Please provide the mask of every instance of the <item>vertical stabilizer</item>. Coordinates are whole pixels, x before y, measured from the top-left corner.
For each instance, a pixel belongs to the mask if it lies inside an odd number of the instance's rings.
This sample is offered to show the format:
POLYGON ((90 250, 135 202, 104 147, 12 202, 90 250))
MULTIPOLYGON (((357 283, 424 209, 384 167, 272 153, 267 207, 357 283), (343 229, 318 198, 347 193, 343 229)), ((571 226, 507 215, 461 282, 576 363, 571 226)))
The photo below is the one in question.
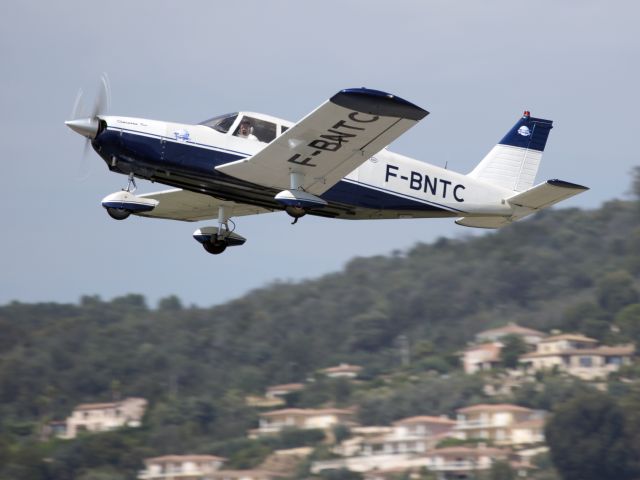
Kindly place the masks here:
POLYGON ((525 111, 523 116, 503 138, 484 158, 468 176, 482 180, 509 190, 520 192, 527 190, 533 186, 538 169, 553 121, 531 117, 528 111, 525 111))

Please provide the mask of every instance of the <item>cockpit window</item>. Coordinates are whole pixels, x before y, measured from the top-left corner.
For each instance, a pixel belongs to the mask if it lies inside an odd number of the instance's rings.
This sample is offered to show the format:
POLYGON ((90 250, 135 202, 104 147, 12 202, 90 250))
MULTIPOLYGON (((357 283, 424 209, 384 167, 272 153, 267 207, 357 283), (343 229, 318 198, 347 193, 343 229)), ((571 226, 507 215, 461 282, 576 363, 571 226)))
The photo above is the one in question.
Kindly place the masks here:
POLYGON ((222 133, 227 133, 233 124, 237 117, 239 113, 231 113, 215 117, 200 123, 202 125, 204 125, 214 129, 215 130, 222 133))
POLYGON ((267 143, 271 142, 276 136, 276 124, 274 123, 252 117, 245 115, 233 134, 238 137, 251 139, 261 141, 259 142, 267 143))

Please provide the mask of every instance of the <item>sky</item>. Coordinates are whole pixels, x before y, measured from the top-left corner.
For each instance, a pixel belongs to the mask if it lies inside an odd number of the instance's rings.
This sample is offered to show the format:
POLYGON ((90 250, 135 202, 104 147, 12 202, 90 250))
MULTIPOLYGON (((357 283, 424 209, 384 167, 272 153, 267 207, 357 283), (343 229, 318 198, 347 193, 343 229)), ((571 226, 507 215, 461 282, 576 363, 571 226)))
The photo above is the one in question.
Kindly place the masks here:
MULTIPOLYGON (((598 208, 603 202, 628 195, 631 168, 640 164, 634 127, 640 106, 640 31, 637 27, 640 5, 637 1, 541 0, 534 3, 509 0, 321 1, 128 1, 92 2, 71 0, 63 2, 17 1, 0 16, 0 127, 3 148, 0 198, 4 204, 0 240, 0 305, 15 300, 26 302, 77 302, 82 295, 100 295, 104 300, 129 293, 143 293, 150 304, 175 293, 186 304, 212 306, 274 282, 298 281, 340 270, 351 258, 405 251, 417 243, 483 233, 453 224, 453 219, 424 220, 348 221, 306 217, 293 227, 285 212, 236 219, 237 231, 249 240, 219 256, 207 255, 191 236, 194 229, 209 224, 138 218, 115 222, 100 205, 101 198, 126 186, 126 177, 110 172, 94 151, 82 167, 83 139, 65 127, 80 87, 91 100, 103 71, 108 73, 111 85, 111 114, 192 123, 235 110, 258 111, 296 122, 342 88, 364 86, 391 92, 428 110, 432 113, 389 147, 393 151, 464 173, 469 172, 526 110, 555 122, 536 181, 557 178, 592 187, 590 191, 564 202, 559 207, 598 208)), ((138 192, 156 191, 158 186, 140 180, 138 192)))

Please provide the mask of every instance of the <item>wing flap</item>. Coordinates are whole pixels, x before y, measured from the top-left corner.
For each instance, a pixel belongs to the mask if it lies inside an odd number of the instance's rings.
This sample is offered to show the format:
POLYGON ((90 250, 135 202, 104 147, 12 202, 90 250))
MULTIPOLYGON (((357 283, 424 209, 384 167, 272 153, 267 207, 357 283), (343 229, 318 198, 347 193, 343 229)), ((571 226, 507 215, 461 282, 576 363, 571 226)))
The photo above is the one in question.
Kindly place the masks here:
POLYGON ((350 89, 341 91, 308 115, 254 156, 216 167, 218 171, 249 182, 280 190, 291 188, 291 173, 301 174, 303 190, 319 196, 361 164, 401 135, 423 118, 428 112, 398 97, 378 91, 365 89, 350 89))
POLYGON ((271 212, 271 210, 246 204, 229 201, 222 201, 210 196, 181 189, 173 189, 141 195, 137 197, 158 200, 158 204, 152 211, 136 214, 140 216, 188 221, 196 221, 218 218, 218 209, 221 205, 227 208, 227 215, 231 217, 258 214, 271 212))

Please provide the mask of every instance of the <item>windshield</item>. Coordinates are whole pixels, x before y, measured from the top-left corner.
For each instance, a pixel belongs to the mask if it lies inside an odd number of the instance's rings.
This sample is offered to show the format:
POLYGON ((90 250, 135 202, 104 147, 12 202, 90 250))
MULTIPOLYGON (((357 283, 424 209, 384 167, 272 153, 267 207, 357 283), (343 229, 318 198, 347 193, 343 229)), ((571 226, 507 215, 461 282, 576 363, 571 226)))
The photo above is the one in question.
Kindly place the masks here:
POLYGON ((199 124, 207 126, 214 129, 219 132, 223 133, 227 133, 231 127, 238 115, 238 113, 231 113, 229 114, 221 115, 202 122, 199 124))

